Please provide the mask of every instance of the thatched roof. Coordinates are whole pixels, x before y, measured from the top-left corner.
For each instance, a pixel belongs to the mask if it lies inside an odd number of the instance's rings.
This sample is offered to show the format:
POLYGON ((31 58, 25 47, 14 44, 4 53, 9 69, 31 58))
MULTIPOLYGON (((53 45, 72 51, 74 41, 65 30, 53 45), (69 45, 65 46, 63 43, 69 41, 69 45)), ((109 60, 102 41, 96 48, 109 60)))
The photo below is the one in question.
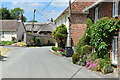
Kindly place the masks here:
MULTIPOLYGON (((48 31, 53 32, 55 29, 55 25, 54 24, 50 22, 46 23, 39 23, 35 22, 34 25, 34 31, 40 31, 38 30, 43 31, 48 31)), ((25 25, 26 28, 26 31, 32 31, 32 22, 27 22, 23 24, 25 25)))
POLYGON ((19 26, 20 22, 17 21, 19 20, 0 20, 1 25, 0 26, 0 30, 3 31, 17 31, 17 30, 19 26))

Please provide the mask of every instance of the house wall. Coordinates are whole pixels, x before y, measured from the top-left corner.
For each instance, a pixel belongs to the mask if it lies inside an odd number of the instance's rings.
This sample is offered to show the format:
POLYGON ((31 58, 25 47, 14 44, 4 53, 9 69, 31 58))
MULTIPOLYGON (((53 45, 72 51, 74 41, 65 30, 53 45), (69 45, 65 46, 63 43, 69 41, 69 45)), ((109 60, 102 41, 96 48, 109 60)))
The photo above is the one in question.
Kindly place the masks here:
POLYGON ((2 38, 1 36, 1 41, 12 41, 12 37, 15 37, 17 40, 17 32, 9 31, 4 31, 4 37, 2 38))
POLYGON ((57 19, 55 22, 56 24, 55 23, 56 27, 58 27, 62 24, 65 24, 67 28, 67 32, 69 27, 69 22, 68 18, 69 14, 67 13, 57 19))
POLYGON ((86 27, 87 15, 81 14, 72 14, 71 17, 71 24, 72 22, 71 29, 71 35, 73 43, 73 45, 77 45, 78 42, 83 35, 85 31, 86 27))
MULTIPOLYGON (((45 36, 36 36, 37 37, 39 37, 41 42, 41 45, 48 45, 48 41, 51 41, 49 42, 55 44, 56 42, 54 41, 56 40, 51 37, 45 36)), ((30 34, 26 34, 26 41, 23 42, 31 42, 31 39, 32 41, 35 37, 35 36, 34 36, 30 34)))
MULTIPOLYGON (((119 80, 120 78, 120 30, 119 28, 119 33, 118 44, 119 48, 118 46, 118 65, 119 71, 118 76, 119 74, 119 80)), ((118 17, 120 20, 120 0, 119 3, 119 11, 118 9, 119 17, 118 17)))
MULTIPOLYGON (((112 18, 112 14, 113 4, 112 2, 104 2, 98 5, 98 17, 99 19, 103 17, 107 17, 112 18)), ((89 16, 93 17, 94 20, 95 18, 95 8, 93 8, 89 10, 89 16)))
POLYGON ((22 21, 19 25, 17 32, 17 41, 20 41, 18 40, 22 41, 22 36, 24 38, 25 29, 22 23, 22 21))
MULTIPOLYGON (((111 2, 102 2, 104 3, 100 3, 98 7, 99 9, 98 8, 99 12, 98 10, 99 16, 99 18, 106 17, 112 18, 113 8, 113 3, 111 2)), ((119 34, 118 39, 118 68, 120 69, 120 28, 118 34, 119 32, 118 36, 119 34)), ((94 12, 95 8, 93 8, 89 10, 89 16, 90 16, 94 17, 92 18, 95 19, 95 10, 94 12)), ((119 14, 118 19, 120 19, 120 3, 119 1, 119 3, 118 16, 119 14)), ((112 59, 112 51, 111 53, 111 61, 112 59)), ((119 72, 119 74, 120 74, 120 73, 119 72)), ((120 71, 120 70, 119 70, 119 71, 120 71)))
MULTIPOLYGON (((119 29, 119 37, 118 37, 118 68, 119 68, 119 78, 120 78, 120 29, 119 29)), ((119 8, 120 9, 120 8, 119 8)), ((120 10, 119 11, 120 11, 120 10)), ((119 17, 120 17, 120 16, 119 17)), ((119 18, 120 19, 120 18, 119 18)))

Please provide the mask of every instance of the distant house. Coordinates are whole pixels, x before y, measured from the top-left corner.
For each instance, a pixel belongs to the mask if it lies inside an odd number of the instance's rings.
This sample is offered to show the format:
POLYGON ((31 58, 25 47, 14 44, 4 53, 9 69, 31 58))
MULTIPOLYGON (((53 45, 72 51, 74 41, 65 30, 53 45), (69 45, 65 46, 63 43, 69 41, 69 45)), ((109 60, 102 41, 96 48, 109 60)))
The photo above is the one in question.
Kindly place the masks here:
MULTIPOLYGON (((99 1, 90 6, 84 10, 83 9, 84 12, 89 10, 89 16, 91 16, 95 19, 93 20, 96 21, 101 18, 104 17, 108 17, 113 18, 114 17, 120 19, 120 1, 115 2, 117 0, 113 0, 114 2, 105 2, 108 0, 101 0, 103 1, 100 0, 99 1)), ((120 61, 120 30, 120 28, 118 32, 117 31, 115 36, 114 34, 114 38, 112 44, 111 53, 110 57, 111 55, 111 60, 114 65, 117 65, 117 63, 119 66, 120 69, 120 63, 120 62, 119 63, 119 64, 118 63, 119 60, 120 61)))
POLYGON ((14 41, 14 40, 18 41, 22 41, 23 40, 25 31, 26 31, 24 26, 21 20, 0 20, 1 26, 0 24, 1 37, 0 36, 2 42, 3 41, 14 41))
POLYGON ((29 40, 33 38, 32 36, 30 39, 30 35, 36 36, 40 37, 41 41, 42 46, 43 45, 47 45, 49 43, 47 42, 54 43, 55 45, 55 41, 56 40, 52 39, 52 32, 56 29, 55 25, 51 22, 41 23, 35 22, 34 25, 34 29, 33 26, 32 22, 27 22, 25 23, 24 24, 26 29, 27 35, 26 42, 31 41, 29 40), (33 29, 33 33, 32 35, 32 31, 33 29), (29 38, 28 36, 29 34, 29 38))
MULTIPOLYGON (((78 2, 77 0, 75 1, 71 4, 71 33, 72 41, 72 45, 75 45, 76 46, 79 40, 82 36, 84 33, 86 28, 86 24, 88 12, 83 12, 83 10, 92 4, 94 3, 92 2, 84 2, 79 0, 78 2)), ((69 27, 69 19, 68 21, 69 14, 68 9, 69 11, 69 7, 63 11, 56 19, 54 22, 55 22, 55 24, 57 27, 62 24, 65 24, 67 28, 68 31, 69 27)))

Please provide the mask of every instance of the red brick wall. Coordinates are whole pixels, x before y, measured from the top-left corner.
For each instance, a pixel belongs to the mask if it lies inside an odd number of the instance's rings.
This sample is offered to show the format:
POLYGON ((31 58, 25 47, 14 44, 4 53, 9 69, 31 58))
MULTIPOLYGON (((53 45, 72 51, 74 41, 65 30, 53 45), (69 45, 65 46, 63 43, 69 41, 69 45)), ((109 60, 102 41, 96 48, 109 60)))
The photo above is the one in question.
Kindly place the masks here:
MULTIPOLYGON (((119 79, 120 77, 120 30, 119 28, 119 32, 118 45, 118 62, 119 74, 119 79)), ((119 16, 118 17, 120 20, 120 1, 119 4, 119 12, 118 10, 119 16)))
POLYGON ((76 45, 80 39, 83 35, 85 31, 86 27, 87 15, 77 14, 72 14, 71 17, 71 23, 72 21, 71 30, 71 36, 73 41, 73 45, 76 45))
MULTIPOLYGON (((99 8, 98 14, 99 13, 99 18, 102 18, 102 17, 109 17, 112 18, 112 9, 113 9, 113 3, 112 2, 104 2, 104 3, 99 4, 98 8, 99 8)), ((119 30, 119 37, 118 37, 118 67, 120 69, 120 30, 119 30)), ((89 15, 93 17, 93 20, 95 18, 95 11, 94 11, 94 8, 91 9, 89 10, 89 15)), ((119 14, 118 18, 120 19, 120 2, 119 2, 119 11, 118 11, 118 14, 119 14)), ((111 57, 110 57, 112 61, 112 52, 111 52, 111 57)), ((119 75, 120 75, 120 72, 119 72, 119 75)), ((119 70, 120 71, 120 70, 119 70)))
POLYGON ((118 17, 120 20, 120 0, 119 3, 119 7, 118 11, 119 17, 118 17))
MULTIPOLYGON (((112 2, 104 2, 99 5, 98 6, 98 17, 99 19, 103 17, 108 17, 112 18, 112 7, 113 9, 112 5, 113 6, 112 2)), ((93 8, 89 10, 89 16, 93 17, 94 20, 95 18, 95 8, 93 8)))
MULTIPOLYGON (((119 74, 119 78, 120 76, 120 30, 119 28, 119 32, 118 43, 118 62, 119 74)), ((120 15, 119 14, 119 16, 120 16, 120 15)))

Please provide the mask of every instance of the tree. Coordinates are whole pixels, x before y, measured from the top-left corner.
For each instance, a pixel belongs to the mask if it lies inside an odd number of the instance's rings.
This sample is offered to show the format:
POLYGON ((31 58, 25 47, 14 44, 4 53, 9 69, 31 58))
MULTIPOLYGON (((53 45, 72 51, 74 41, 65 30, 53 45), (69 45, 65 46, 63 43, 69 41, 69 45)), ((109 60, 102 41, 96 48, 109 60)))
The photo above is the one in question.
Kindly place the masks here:
MULTIPOLYGON (((19 15, 22 14, 23 16, 24 10, 20 8, 13 8, 15 9, 11 9, 11 17, 14 19, 18 19, 19 15)), ((23 22, 26 22, 27 19, 24 15, 22 19, 23 19, 23 22)))
MULTIPOLYGON (((33 22, 33 21, 26 21, 29 22, 33 22)), ((34 22, 38 22, 39 21, 35 21, 34 22)))
POLYGON ((56 30, 52 32, 53 38, 57 40, 58 45, 58 49, 60 47, 61 48, 65 48, 66 41, 67 37, 67 29, 65 25, 63 24, 62 24, 58 27, 56 27, 56 30))
POLYGON ((11 15, 9 10, 8 9, 3 7, 3 8, 0 9, 0 13, 1 12, 0 14, 3 14, 1 15, 0 16, 0 19, 12 19, 10 15, 11 15))

